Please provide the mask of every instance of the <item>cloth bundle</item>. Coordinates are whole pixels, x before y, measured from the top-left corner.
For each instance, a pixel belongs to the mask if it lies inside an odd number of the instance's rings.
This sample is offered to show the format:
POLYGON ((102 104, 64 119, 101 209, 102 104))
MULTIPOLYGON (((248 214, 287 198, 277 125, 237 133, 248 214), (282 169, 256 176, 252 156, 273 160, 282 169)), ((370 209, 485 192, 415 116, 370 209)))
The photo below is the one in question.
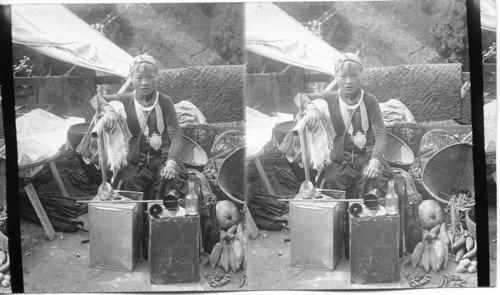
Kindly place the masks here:
POLYGON ((400 101, 396 99, 391 99, 383 103, 379 103, 385 125, 389 125, 397 123, 415 123, 415 119, 409 109, 400 101))
POLYGON ((284 203, 276 200, 280 197, 276 196, 263 194, 258 194, 252 196, 250 200, 250 211, 253 218, 258 228, 266 230, 280 230, 283 228, 283 224, 288 221, 282 217, 284 214, 288 213, 288 206, 284 203))
MULTIPOLYGON (((309 155, 307 156, 310 160, 309 167, 319 171, 318 176, 324 168, 332 163, 331 156, 333 149, 333 140, 336 135, 332 125, 326 101, 321 99, 317 99, 312 102, 319 108, 321 115, 317 130, 313 132, 308 129, 306 133, 306 137, 309 155)), ((298 137, 293 135, 291 130, 290 130, 283 141, 279 148, 280 151, 284 153, 289 161, 301 163, 301 157, 300 142, 298 137)), ((298 122, 299 117, 298 115, 293 124, 294 127, 298 122)))
POLYGON ((203 114, 194 104, 189 101, 184 100, 174 105, 178 119, 179 124, 183 125, 192 123, 195 124, 207 124, 207 120, 203 114))
MULTIPOLYGON (((40 201, 45 210, 52 225, 56 231, 74 232, 83 227, 84 221, 80 216, 83 214, 88 212, 88 208, 87 204, 81 204, 76 202, 76 200, 69 198, 61 197, 54 193, 49 192, 44 196, 40 196, 40 201)), ((22 217, 41 225, 41 223, 33 207, 26 194, 22 194, 20 200, 20 212, 22 217)))
POLYGON ((92 122, 87 132, 84 136, 76 151, 83 157, 84 161, 88 164, 92 163, 97 164, 98 152, 97 141, 98 134, 104 134, 104 146, 105 148, 104 159, 107 168, 114 172, 112 180, 113 182, 119 170, 128 164, 127 158, 129 141, 132 137, 127 125, 127 117, 122 103, 117 101, 111 101, 110 104, 118 114, 118 125, 115 132, 111 134, 107 132, 103 132, 104 124, 104 116, 102 116, 97 120, 97 115, 93 118, 92 122))

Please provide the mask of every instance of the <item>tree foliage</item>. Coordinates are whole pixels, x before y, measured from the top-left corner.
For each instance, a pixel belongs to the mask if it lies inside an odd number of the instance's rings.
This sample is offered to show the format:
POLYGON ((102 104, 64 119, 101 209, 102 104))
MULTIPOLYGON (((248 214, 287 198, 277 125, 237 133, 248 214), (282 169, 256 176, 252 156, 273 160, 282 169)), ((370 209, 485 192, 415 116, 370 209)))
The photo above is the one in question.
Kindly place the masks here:
POLYGON ((241 3, 233 4, 225 4, 219 4, 215 7, 213 12, 214 18, 212 22, 212 28, 210 34, 209 46, 218 53, 217 54, 229 64, 244 64, 244 33, 243 6, 241 3))
POLYGON ((323 25, 323 32, 322 36, 324 40, 335 48, 341 51, 345 50, 350 43, 353 29, 351 23, 347 17, 341 13, 337 13, 323 25))
POLYGON ((446 59, 449 62, 455 62, 462 63, 464 68, 468 68, 469 64, 467 25, 467 19, 465 2, 461 0, 454 0, 449 2, 444 11, 434 16, 430 34, 430 44, 442 58, 446 59))
POLYGON ((90 5, 86 4, 73 4, 65 6, 70 10, 87 23, 93 25, 101 23, 104 25, 103 33, 107 38, 120 47, 125 50, 129 48, 133 34, 133 28, 128 20, 124 17, 116 13, 118 4, 94 4, 90 5))
POLYGON ((292 3, 278 3, 277 5, 296 20, 309 27, 309 23, 318 21, 321 22, 321 38, 326 42, 335 48, 342 51, 348 46, 351 40, 352 30, 352 25, 348 18, 339 10, 336 2, 294 2, 292 3))

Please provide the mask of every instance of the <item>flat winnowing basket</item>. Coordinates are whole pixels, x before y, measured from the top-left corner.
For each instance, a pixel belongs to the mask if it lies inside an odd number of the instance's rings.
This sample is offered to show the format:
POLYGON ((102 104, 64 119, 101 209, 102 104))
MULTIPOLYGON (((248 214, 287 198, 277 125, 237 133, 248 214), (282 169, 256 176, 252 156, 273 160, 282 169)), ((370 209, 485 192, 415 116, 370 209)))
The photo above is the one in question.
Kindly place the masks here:
POLYGON ((411 149, 399 138, 391 133, 387 133, 387 143, 383 158, 389 162, 391 166, 399 167, 403 169, 407 169, 414 162, 415 158, 413 153, 411 149))
POLYGON ((435 199, 444 204, 448 204, 448 200, 441 197, 440 193, 447 193, 456 189, 469 191, 474 194, 473 148, 471 144, 467 143, 457 143, 445 147, 440 150, 431 157, 424 168, 422 176, 422 182, 424 187, 430 194, 435 199))
POLYGON ((233 201, 239 204, 245 204, 245 198, 244 200, 245 192, 245 147, 241 147, 235 151, 230 154, 224 161, 219 168, 218 179, 219 186, 224 193, 233 201))
POLYGON ((179 157, 180 161, 184 163, 187 168, 193 168, 199 170, 203 169, 204 166, 208 163, 208 159, 207 155, 203 149, 193 140, 187 136, 183 135, 183 146, 179 157))
POLYGON ((421 125, 417 123, 397 123, 386 126, 387 131, 396 136, 400 139, 405 143, 406 143, 413 153, 413 155, 418 155, 420 147, 421 140, 426 132, 425 128, 421 125))

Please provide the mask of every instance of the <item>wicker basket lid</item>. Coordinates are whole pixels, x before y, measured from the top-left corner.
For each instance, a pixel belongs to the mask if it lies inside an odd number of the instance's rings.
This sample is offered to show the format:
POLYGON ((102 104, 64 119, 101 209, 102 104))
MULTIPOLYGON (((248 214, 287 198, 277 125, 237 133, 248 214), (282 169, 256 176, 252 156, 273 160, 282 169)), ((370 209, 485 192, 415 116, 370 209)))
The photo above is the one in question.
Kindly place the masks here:
POLYGON ((387 133, 387 143, 385 151, 383 156, 385 160, 386 160, 392 164, 399 165, 410 165, 414 162, 415 158, 413 153, 406 143, 405 143, 399 138, 391 133, 387 133))
POLYGON ((422 182, 424 187, 430 194, 435 199, 442 203, 447 204, 448 200, 442 199, 439 193, 446 193, 456 189, 461 190, 466 190, 474 193, 473 149, 471 144, 467 143, 456 143, 443 148, 436 153, 429 159, 424 168, 422 176, 422 182))
POLYGON ((238 203, 243 204, 245 203, 244 197, 245 193, 245 147, 242 147, 231 153, 231 154, 224 160, 219 169, 218 178, 218 182, 221 189, 230 199, 238 203))
POLYGON ((189 137, 183 135, 183 145, 180 157, 180 161, 186 164, 193 166, 203 166, 208 163, 208 159, 207 155, 203 149, 195 142, 189 137))

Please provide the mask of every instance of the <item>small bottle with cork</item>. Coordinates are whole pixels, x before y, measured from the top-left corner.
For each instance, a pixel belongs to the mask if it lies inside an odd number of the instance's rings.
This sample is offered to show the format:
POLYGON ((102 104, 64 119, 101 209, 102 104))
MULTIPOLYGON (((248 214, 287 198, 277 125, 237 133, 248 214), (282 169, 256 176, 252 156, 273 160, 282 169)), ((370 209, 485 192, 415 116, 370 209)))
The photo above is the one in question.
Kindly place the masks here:
POLYGON ((198 197, 195 192, 194 187, 194 183, 193 181, 189 181, 188 186, 189 184, 189 189, 188 193, 185 198, 185 205, 186 209, 185 214, 188 216, 197 216, 198 214, 198 197))
POLYGON ((385 197, 386 210, 388 215, 396 215, 399 213, 398 204, 398 197, 395 191, 394 186, 394 180, 392 179, 388 182, 389 188, 387 193, 385 197))

